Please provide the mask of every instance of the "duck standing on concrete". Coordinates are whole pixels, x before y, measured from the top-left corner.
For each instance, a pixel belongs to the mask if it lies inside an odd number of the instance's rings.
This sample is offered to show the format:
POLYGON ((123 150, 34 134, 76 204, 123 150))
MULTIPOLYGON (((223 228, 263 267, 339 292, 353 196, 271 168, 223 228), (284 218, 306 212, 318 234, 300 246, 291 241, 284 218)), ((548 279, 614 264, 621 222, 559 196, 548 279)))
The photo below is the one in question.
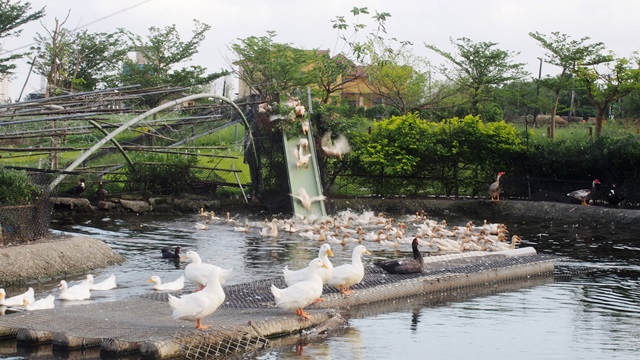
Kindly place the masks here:
POLYGON ((80 178, 82 179, 79 179, 78 185, 77 185, 70 189, 65 192, 65 195, 76 197, 83 193, 85 191, 86 187, 85 178, 80 178))
POLYGON ((303 308, 317 301, 322 294, 323 286, 323 282, 319 270, 326 267, 320 258, 316 258, 311 260, 308 266, 309 270, 305 279, 283 289, 278 288, 272 284, 271 289, 273 295, 277 306, 286 310, 296 310, 297 315, 307 320, 311 319, 309 315, 303 311, 303 308))
POLYGON ((491 201, 500 201, 500 181, 501 177, 506 173, 504 172, 498 172, 496 181, 490 184, 489 189, 489 194, 491 198, 491 201))
POLYGON ((331 277, 328 284, 338 288, 343 295, 348 295, 353 292, 348 288, 361 282, 364 276, 364 267, 361 260, 363 254, 371 255, 364 245, 359 245, 354 248, 352 255, 352 260, 351 264, 345 264, 335 267, 332 272, 331 277))
POLYGON ((168 297, 169 305, 173 311, 172 316, 175 319, 181 319, 191 321, 196 321, 196 328, 200 330, 211 328, 201 324, 201 320, 205 317, 215 312, 224 301, 226 296, 221 285, 221 278, 227 276, 223 274, 223 270, 219 268, 213 268, 208 275, 207 285, 200 291, 179 297, 175 297, 169 294, 168 297))
POLYGON ((576 190, 567 194, 567 196, 575 197, 576 199, 581 200, 581 205, 588 205, 588 200, 592 198, 595 193, 596 189, 596 184, 600 184, 600 182, 597 178, 592 181, 592 188, 590 189, 584 189, 576 190))

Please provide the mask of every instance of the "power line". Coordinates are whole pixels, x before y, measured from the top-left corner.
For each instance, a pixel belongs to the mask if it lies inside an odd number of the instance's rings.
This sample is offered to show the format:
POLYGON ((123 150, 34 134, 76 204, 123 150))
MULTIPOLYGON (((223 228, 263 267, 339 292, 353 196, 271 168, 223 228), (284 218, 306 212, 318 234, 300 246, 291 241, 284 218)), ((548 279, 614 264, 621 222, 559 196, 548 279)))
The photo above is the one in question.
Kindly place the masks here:
MULTIPOLYGON (((153 0, 144 0, 138 3, 122 9, 108 15, 102 17, 90 22, 80 26, 76 27, 72 32, 74 32, 87 27, 96 23, 102 21, 119 14, 125 12, 142 5, 153 0)), ((22 46, 12 50, 8 50, 4 51, 6 53, 12 53, 24 48, 30 47, 36 44, 35 42, 22 46)), ((3 52, 0 47, 0 53, 3 52)))

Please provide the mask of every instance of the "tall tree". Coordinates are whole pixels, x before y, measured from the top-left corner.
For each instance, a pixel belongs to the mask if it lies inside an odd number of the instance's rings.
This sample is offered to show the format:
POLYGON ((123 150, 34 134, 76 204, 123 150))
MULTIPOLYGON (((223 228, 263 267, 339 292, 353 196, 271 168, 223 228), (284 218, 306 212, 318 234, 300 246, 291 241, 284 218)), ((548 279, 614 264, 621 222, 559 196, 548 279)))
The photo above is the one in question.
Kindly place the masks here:
POLYGON ((425 102, 426 96, 428 79, 426 74, 419 71, 411 65, 386 61, 373 63, 367 70, 370 81, 368 86, 371 91, 370 96, 381 100, 383 104, 390 106, 398 110, 401 114, 405 114, 411 110, 416 108, 425 102))
POLYGON ((234 71, 242 83, 250 88, 250 93, 266 94, 279 93, 291 93, 295 88, 306 85, 309 81, 304 72, 309 68, 310 61, 314 52, 298 49, 289 44, 273 41, 277 35, 275 31, 268 31, 266 36, 253 36, 239 40, 228 47, 234 53, 237 59, 234 63, 238 66, 234 71))
POLYGON ((473 43, 469 38, 461 38, 456 41, 450 40, 458 54, 446 52, 431 44, 424 44, 427 48, 434 51, 445 58, 453 64, 454 69, 450 70, 444 64, 439 68, 441 73, 448 79, 457 84, 469 97, 469 113, 477 116, 479 104, 484 101, 494 100, 493 89, 513 81, 520 80, 528 74, 524 69, 524 63, 516 63, 512 60, 519 53, 502 50, 495 47, 498 43, 486 42, 473 43))
POLYGON ((546 50, 543 60, 547 63, 560 67, 561 71, 559 75, 555 78, 543 83, 553 89, 555 95, 554 104, 551 113, 551 122, 550 135, 551 139, 555 139, 555 116, 561 91, 567 88, 567 81, 570 77, 568 75, 574 73, 578 62, 585 66, 594 65, 613 60, 611 56, 600 53, 605 49, 604 44, 600 42, 588 44, 589 37, 584 37, 578 40, 571 39, 569 35, 552 32, 551 35, 546 35, 536 32, 532 32, 528 34, 533 38, 538 41, 540 46, 546 50))
MULTIPOLYGON (((20 35, 22 29, 19 29, 22 25, 41 18, 45 15, 45 7, 39 10, 31 13, 31 3, 27 2, 23 3, 20 1, 0 0, 0 39, 16 36, 20 35)), ((21 52, 6 56, 0 56, 0 75, 9 74, 10 75, 17 65, 9 63, 25 56, 21 52)))
POLYGON ((120 69, 120 65, 126 55, 127 47, 119 32, 111 33, 90 33, 86 30, 75 32, 65 29, 56 18, 56 29, 48 30, 46 35, 38 33, 35 38, 36 44, 32 49, 38 54, 35 59, 34 70, 49 79, 49 87, 55 87, 57 91, 67 92, 80 91, 90 91, 96 89, 120 69))
POLYGON ((320 103, 328 104, 333 94, 339 93, 344 89, 345 85, 354 82, 355 80, 364 76, 363 72, 359 71, 360 67, 356 66, 353 62, 342 54, 338 54, 332 57, 329 51, 321 51, 315 50, 310 61, 313 65, 309 70, 309 77, 311 82, 317 86, 320 92, 320 103))
POLYGON ((587 98, 594 107, 596 111, 596 120, 595 137, 600 138, 602 131, 602 125, 610 105, 633 92, 640 90, 640 61, 637 57, 632 59, 620 58, 615 61, 597 66, 590 66, 579 64, 577 68, 577 75, 579 83, 583 86, 587 93, 587 98))
MULTIPOLYGON (((191 60, 193 55, 197 53, 201 44, 205 38, 205 33, 211 29, 210 25, 194 20, 194 27, 192 37, 183 42, 175 24, 164 28, 150 27, 146 39, 129 31, 123 29, 119 30, 128 38, 130 45, 130 50, 136 52, 136 59, 125 59, 123 67, 124 71, 117 76, 113 82, 117 85, 140 85, 144 88, 151 88, 161 86, 186 87, 207 84, 220 77, 227 75, 228 71, 221 70, 217 73, 206 73, 206 68, 198 65, 192 65, 187 67, 175 68, 178 64, 191 60)), ((145 96, 144 101, 146 106, 155 107, 163 100, 173 95, 169 93, 158 93, 145 96)))

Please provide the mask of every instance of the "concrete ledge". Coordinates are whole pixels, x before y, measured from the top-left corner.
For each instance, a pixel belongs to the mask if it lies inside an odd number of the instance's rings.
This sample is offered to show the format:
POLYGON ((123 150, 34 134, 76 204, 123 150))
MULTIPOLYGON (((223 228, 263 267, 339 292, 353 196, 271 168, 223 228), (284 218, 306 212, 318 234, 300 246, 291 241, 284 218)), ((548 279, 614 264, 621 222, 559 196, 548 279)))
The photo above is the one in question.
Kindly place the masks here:
POLYGON ((0 248, 0 281, 4 286, 29 282, 44 278, 54 278, 59 276, 80 274, 92 269, 104 267, 124 262, 124 258, 113 250, 104 242, 84 236, 54 236, 31 244, 10 247, 0 248))

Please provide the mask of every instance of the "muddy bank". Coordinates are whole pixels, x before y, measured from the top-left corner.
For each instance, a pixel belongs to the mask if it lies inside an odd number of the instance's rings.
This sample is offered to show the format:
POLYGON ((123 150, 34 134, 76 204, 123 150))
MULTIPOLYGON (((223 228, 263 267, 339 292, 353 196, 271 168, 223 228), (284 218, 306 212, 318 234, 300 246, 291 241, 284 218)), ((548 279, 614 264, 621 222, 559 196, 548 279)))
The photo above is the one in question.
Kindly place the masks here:
POLYGON ((72 275, 81 274, 93 269, 105 267, 123 262, 124 258, 111 249, 108 245, 101 241, 83 236, 69 236, 51 235, 36 242, 23 245, 0 248, 0 287, 72 275))

